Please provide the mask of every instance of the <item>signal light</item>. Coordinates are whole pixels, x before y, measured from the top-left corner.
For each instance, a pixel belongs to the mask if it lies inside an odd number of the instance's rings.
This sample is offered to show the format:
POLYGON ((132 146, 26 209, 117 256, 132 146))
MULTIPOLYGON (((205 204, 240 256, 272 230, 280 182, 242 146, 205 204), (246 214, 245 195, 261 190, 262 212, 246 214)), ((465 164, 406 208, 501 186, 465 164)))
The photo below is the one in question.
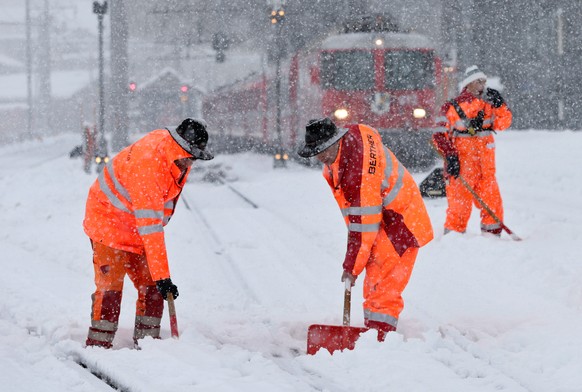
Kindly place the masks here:
POLYGON ((189 92, 188 91, 189 87, 187 85, 183 85, 180 87, 180 91, 183 93, 189 92))
POLYGON ((272 24, 276 24, 282 22, 285 18, 285 11, 282 9, 272 9, 270 15, 270 19, 272 24))
POLYGON ((129 85, 129 90, 133 92, 134 91, 136 90, 137 86, 138 85, 134 82, 130 82, 129 85))

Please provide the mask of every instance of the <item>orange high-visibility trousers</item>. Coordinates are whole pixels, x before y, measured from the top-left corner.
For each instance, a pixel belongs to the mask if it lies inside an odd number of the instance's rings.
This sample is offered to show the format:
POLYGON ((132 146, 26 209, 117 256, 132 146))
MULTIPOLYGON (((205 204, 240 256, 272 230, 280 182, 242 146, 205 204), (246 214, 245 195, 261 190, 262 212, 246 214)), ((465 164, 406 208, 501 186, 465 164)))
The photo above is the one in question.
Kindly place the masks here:
POLYGON ((363 290, 365 326, 387 332, 396 329, 399 316, 404 306, 402 294, 408 283, 418 254, 418 248, 408 248, 400 257, 383 230, 378 235, 367 264, 363 290))
POLYGON ((142 255, 111 248, 96 242, 92 242, 93 252, 93 260, 96 290, 92 296, 92 319, 86 344, 107 347, 111 347, 117 328, 120 311, 124 278, 126 273, 138 291, 138 298, 136 302, 136 314, 134 334, 134 340, 148 336, 159 337, 161 319, 163 312, 163 299, 151 277, 146 258, 142 255))
MULTIPOLYGON (((501 221, 503 221, 503 204, 498 184, 496 179, 495 156, 495 145, 493 136, 485 137, 461 138, 455 139, 455 146, 458 150, 460 163, 460 174, 476 193, 501 221)), ((471 193, 460 180, 450 176, 446 190, 448 205, 444 228, 450 230, 460 232, 465 232, 471 213, 473 204, 480 209, 481 230, 488 231, 502 228, 492 216, 476 201, 471 193)))

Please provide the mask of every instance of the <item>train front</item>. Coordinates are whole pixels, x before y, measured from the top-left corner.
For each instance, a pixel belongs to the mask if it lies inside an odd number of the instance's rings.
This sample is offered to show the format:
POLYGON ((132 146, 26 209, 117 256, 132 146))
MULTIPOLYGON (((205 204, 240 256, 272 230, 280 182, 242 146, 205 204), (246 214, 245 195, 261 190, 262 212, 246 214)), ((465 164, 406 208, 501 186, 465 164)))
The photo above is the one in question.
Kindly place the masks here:
POLYGON ((384 143, 395 153, 401 162, 410 168, 420 170, 428 168, 434 164, 436 155, 430 144, 437 102, 438 75, 440 71, 440 62, 429 39, 418 34, 382 32, 380 33, 350 33, 329 37, 322 43, 319 62, 322 94, 322 109, 324 114, 330 116, 339 125, 350 123, 364 123, 378 129, 382 135, 384 143))

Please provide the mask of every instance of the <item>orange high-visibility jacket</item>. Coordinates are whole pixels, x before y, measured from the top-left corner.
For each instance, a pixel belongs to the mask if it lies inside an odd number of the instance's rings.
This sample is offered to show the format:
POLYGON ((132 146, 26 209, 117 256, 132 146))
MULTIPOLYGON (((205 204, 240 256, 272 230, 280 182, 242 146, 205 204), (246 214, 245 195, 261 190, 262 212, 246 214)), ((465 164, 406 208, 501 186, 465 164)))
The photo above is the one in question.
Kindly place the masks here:
POLYGON ((153 281, 170 278, 163 227, 169 222, 189 173, 189 168, 183 173, 174 162, 179 159, 191 157, 191 154, 181 148, 166 129, 158 129, 148 134, 133 144, 125 148, 104 167, 98 178, 90 188, 86 206, 86 213, 83 225, 86 233, 92 240, 113 248, 141 254, 145 254, 153 281))
POLYGON ((323 173, 343 214, 348 230, 347 250, 343 265, 344 269, 357 276, 363 271, 370 257, 373 246, 380 230, 384 230, 400 256, 410 247, 421 247, 433 239, 433 231, 429 216, 415 181, 405 167, 399 162, 391 151, 384 146, 377 130, 362 124, 348 126, 348 131, 340 141, 339 151, 335 161, 330 166, 324 165, 323 173))
POLYGON ((511 125, 512 119, 512 113, 505 102, 498 108, 494 108, 491 104, 480 98, 474 96, 464 89, 459 96, 455 99, 469 120, 478 117, 480 111, 483 111, 483 124, 482 129, 473 135, 467 132, 467 125, 460 116, 450 101, 445 103, 441 108, 440 116, 436 119, 436 126, 434 141, 438 150, 445 155, 452 153, 456 149, 471 150, 481 145, 492 147, 494 144, 494 131, 501 131, 506 129, 511 125), (447 136, 448 142, 443 138, 443 134, 447 136), (467 143, 471 146, 467 148, 467 143))

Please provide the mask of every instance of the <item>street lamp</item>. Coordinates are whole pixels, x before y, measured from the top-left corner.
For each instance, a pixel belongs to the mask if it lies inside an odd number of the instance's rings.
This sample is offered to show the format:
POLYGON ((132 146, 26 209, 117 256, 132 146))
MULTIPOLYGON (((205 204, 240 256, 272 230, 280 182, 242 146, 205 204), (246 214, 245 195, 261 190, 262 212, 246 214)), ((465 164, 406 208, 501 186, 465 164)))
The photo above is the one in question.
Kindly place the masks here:
POLYGON ((103 1, 103 3, 99 3, 98 1, 93 1, 93 13, 97 14, 98 20, 99 52, 99 111, 98 115, 99 127, 99 139, 97 146, 95 160, 97 164, 97 172, 100 172, 105 164, 109 161, 107 150, 107 145, 104 133, 104 117, 105 113, 104 106, 104 66, 103 43, 103 20, 104 16, 107 12, 107 1, 103 1))
POLYGON ((276 123, 277 145, 277 150, 274 157, 274 168, 286 167, 288 158, 288 154, 284 151, 282 139, 281 120, 281 59, 283 54, 282 25, 285 19, 285 9, 284 11, 285 0, 272 0, 271 3, 270 22, 275 28, 275 48, 274 52, 276 63, 276 78, 275 82, 276 104, 276 123))

